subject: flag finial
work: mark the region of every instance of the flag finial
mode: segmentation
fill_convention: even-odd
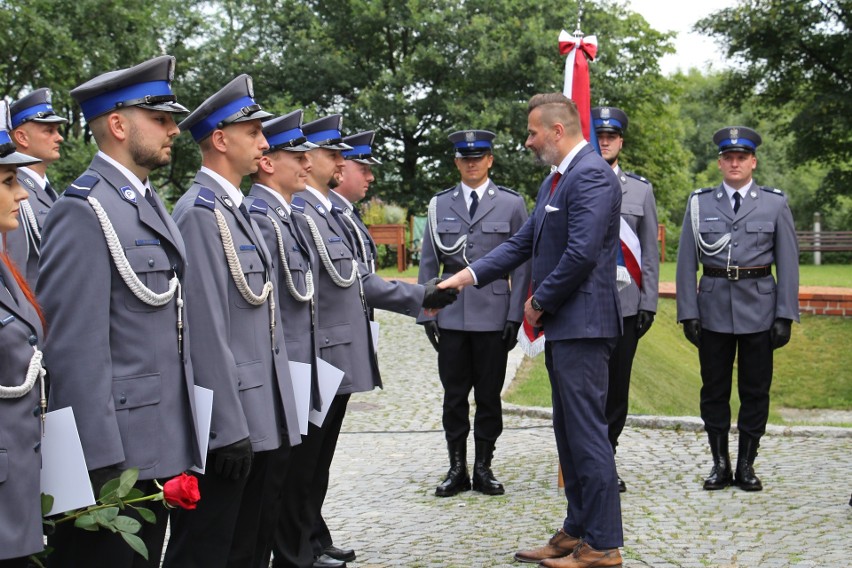
[[[582,7],[582,3],[578,0],[577,4],[578,8],[577,19],[577,23],[576,28],[573,35],[576,37],[581,38],[584,36],[581,30],[581,22],[583,11]]]

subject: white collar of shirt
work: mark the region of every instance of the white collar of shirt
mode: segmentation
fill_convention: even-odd
[[[47,182],[47,178],[42,176],[33,170],[25,166],[18,167],[18,171],[23,173],[27,175],[34,180],[39,185],[42,190],[44,190]]]
[[[734,193],[739,193],[741,197],[741,201],[744,201],[746,195],[748,191],[753,183],[753,180],[750,180],[749,183],[744,186],[738,190],[733,188],[723,181],[722,184],[727,194],[729,201],[733,208],[734,204]]]
[[[278,200],[279,204],[283,207],[285,211],[289,214],[291,213],[291,209],[290,205],[284,198],[281,194],[269,187],[259,183],[257,185],[265,189],[271,193]]]
[[[96,153],[100,157],[116,168],[131,184],[138,193],[144,197],[146,196],[148,190],[150,190],[150,184],[148,178],[141,180],[127,168],[110,156],[100,150]]]
[[[232,199],[235,204],[235,207],[239,207],[242,203],[244,197],[241,191],[218,173],[205,166],[202,166],[199,171],[203,172],[214,179],[226,192],[228,196]]]
[[[485,182],[476,188],[472,188],[463,182],[461,184],[462,190],[464,194],[465,200],[468,207],[469,208],[472,200],[471,196],[473,192],[476,192],[479,201],[481,201],[483,197],[490,180],[487,177]]]
[[[348,209],[349,210],[354,210],[353,204],[346,198],[337,192],[332,190],[330,191],[335,194],[344,203],[344,210]]]
[[[333,205],[329,199],[325,196],[318,190],[307,184],[306,190],[310,192],[319,199],[321,204],[324,205],[329,212],[333,209]]]
[[[613,166],[613,172],[617,175],[615,176],[619,176],[621,172],[620,167],[616,164],[614,168]]]
[[[560,174],[564,174],[571,162],[576,156],[582,148],[589,143],[585,140],[581,140],[577,145],[573,147],[561,162],[557,168],[557,170]]]

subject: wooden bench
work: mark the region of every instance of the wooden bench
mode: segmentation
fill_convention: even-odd
[[[852,231],[822,231],[818,232],[810,231],[796,231],[799,246],[799,250],[803,252],[852,252]]]

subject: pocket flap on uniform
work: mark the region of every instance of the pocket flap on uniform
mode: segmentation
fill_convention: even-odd
[[[287,255],[288,265],[291,271],[304,272],[304,260],[301,252],[297,251],[287,251]]]
[[[332,260],[347,259],[352,259],[352,254],[348,246],[342,242],[330,242],[326,245],[330,257]]]
[[[5,482],[8,476],[8,455],[6,449],[0,449],[0,483]]]
[[[492,294],[503,295],[509,294],[510,290],[509,283],[507,279],[501,278],[492,282],[491,284]]]
[[[770,233],[774,232],[774,223],[770,221],[754,221],[746,223],[746,233]]]
[[[482,222],[482,233],[509,233],[510,229],[510,224],[507,222]]]
[[[727,232],[726,223],[717,221],[716,222],[700,221],[699,224],[699,233],[723,233]]]
[[[264,385],[264,376],[262,363],[259,360],[237,365],[238,390],[245,390],[258,387]]]
[[[461,230],[461,223],[450,223],[442,222],[437,224],[437,232],[440,234],[458,234]]]
[[[159,403],[161,395],[161,378],[159,373],[154,374],[142,375],[117,379],[113,380],[113,386],[112,390],[115,409],[120,410],[135,408]]]
[[[245,274],[263,272],[264,267],[256,248],[252,245],[252,249],[241,249],[237,251],[238,257],[242,272]]]
[[[155,245],[149,245],[145,246],[137,246],[125,248],[125,254],[133,271],[138,274],[152,272],[166,271],[171,270],[171,264],[165,251],[162,247]]]
[[[776,283],[774,279],[770,277],[771,278],[761,278],[756,280],[758,292],[762,294],[770,294],[774,292],[776,288]]]
[[[322,348],[351,343],[351,326],[349,322],[340,324],[324,328],[318,329],[319,343],[319,347]]]

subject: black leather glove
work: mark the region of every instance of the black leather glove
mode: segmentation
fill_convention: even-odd
[[[235,481],[239,480],[248,476],[251,466],[253,454],[251,443],[248,437],[244,439],[211,451],[209,458],[212,458],[213,471],[222,478],[229,479]]]
[[[696,319],[690,319],[682,321],[684,334],[687,339],[691,343],[697,347],[700,347],[701,339],[701,329],[700,320]]]
[[[637,337],[640,338],[648,331],[653,323],[655,316],[653,312],[642,310],[637,311],[636,327]]]
[[[776,318],[770,330],[770,341],[773,349],[777,349],[783,347],[790,341],[791,335],[791,320],[783,318]]]
[[[518,334],[521,324],[517,322],[507,321],[504,326],[502,338],[506,347],[507,352],[512,350],[518,342]]]
[[[450,288],[448,289],[438,289],[437,284],[442,280],[439,278],[434,278],[425,283],[425,295],[421,306],[426,309],[441,309],[453,303],[457,298],[458,294],[458,290]]]
[[[436,352],[439,351],[439,344],[440,334],[437,322],[435,321],[427,321],[423,323],[424,329],[429,340]]]

